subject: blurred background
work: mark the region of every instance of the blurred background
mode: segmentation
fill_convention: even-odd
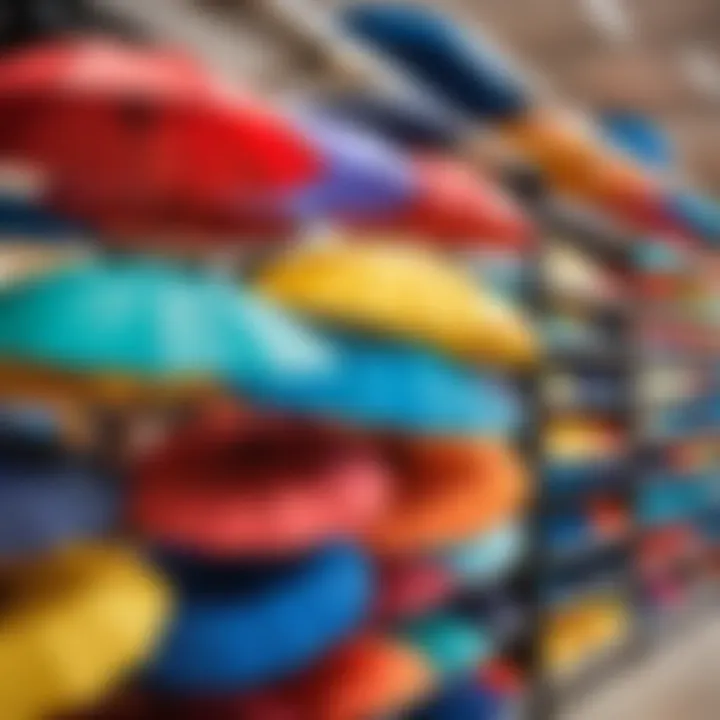
[[[0,0],[0,715],[3,720],[521,720],[712,720],[718,706],[720,478],[720,5],[710,0],[464,0],[412,2],[317,0]]]
[[[648,113],[670,133],[678,148],[679,163],[710,188],[717,186],[718,174],[714,135],[719,92],[717,59],[713,53],[720,21],[714,4],[700,0],[684,3],[631,0],[556,0],[542,4],[517,2],[482,2],[469,7],[460,2],[444,3],[442,7],[471,28],[476,27],[504,47],[543,88],[557,93],[565,103],[578,105],[598,114],[618,107]],[[320,49],[299,43],[302,30],[292,24],[292,11],[324,15],[343,6],[342,2],[309,2],[298,8],[292,2],[276,4],[284,12],[278,16],[272,3],[237,3],[230,0],[198,0],[179,9],[169,2],[142,9],[142,3],[98,3],[110,12],[120,9],[146,27],[193,43],[229,71],[269,89],[295,89],[324,73]],[[222,23],[224,43],[213,37],[212,28]],[[237,35],[233,44],[225,32]]]

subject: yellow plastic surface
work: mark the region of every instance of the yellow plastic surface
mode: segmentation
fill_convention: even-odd
[[[629,626],[629,618],[626,608],[618,599],[610,597],[598,597],[585,600],[559,610],[548,622],[545,641],[545,660],[551,670],[559,672],[566,672],[589,657],[623,638],[627,633]]]
[[[588,418],[576,417],[568,417],[551,422],[548,426],[544,441],[546,453],[552,458],[580,458],[588,456],[594,457],[616,453],[619,445],[619,436],[605,423]]]
[[[169,610],[169,594],[161,579],[128,551],[116,548],[89,546],[73,549],[40,563],[9,572],[3,579],[9,598],[0,617],[0,707],[3,718],[15,720],[39,720],[96,702],[147,656],[162,629]]]
[[[478,287],[476,282],[460,270],[429,252],[415,248],[374,243],[353,244],[338,242],[332,244],[302,247],[283,256],[265,270],[257,282],[261,291],[282,305],[317,319],[349,328],[426,344],[457,357],[474,362],[516,366],[525,365],[536,359],[538,350],[533,331],[521,314],[503,301]]]

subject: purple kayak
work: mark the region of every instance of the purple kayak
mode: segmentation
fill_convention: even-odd
[[[324,165],[320,178],[293,194],[289,202],[292,215],[301,219],[356,217],[382,215],[408,205],[416,195],[417,185],[412,165],[406,157],[385,141],[348,123],[313,112],[304,111],[295,115],[296,124],[309,135],[314,145],[319,148]]]

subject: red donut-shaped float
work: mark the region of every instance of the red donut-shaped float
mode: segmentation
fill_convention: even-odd
[[[152,541],[215,556],[279,554],[307,549],[325,541],[362,532],[382,509],[387,498],[388,473],[371,446],[355,436],[336,428],[277,417],[259,416],[236,411],[208,416],[171,436],[161,447],[144,457],[135,468],[130,505],[132,525]]]

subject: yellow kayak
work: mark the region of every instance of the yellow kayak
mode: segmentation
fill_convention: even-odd
[[[169,596],[160,578],[129,552],[121,549],[90,546],[74,549],[6,574],[11,601],[4,609],[0,626],[0,703],[3,717],[14,720],[37,720],[93,704],[145,659],[163,626],[169,610]]]
[[[538,354],[537,342],[531,326],[521,314],[505,302],[477,286],[476,282],[459,269],[430,252],[411,247],[376,243],[336,243],[324,245],[300,247],[279,258],[262,273],[258,281],[260,291],[285,306],[315,319],[342,327],[425,344],[463,360],[496,365],[522,366],[533,362]]]

